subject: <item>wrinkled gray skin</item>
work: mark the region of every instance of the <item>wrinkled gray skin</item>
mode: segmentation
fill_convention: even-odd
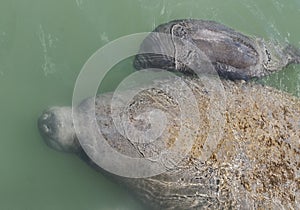
[[[266,41],[260,38],[246,36],[226,26],[213,21],[189,19],[175,20],[158,26],[153,32],[165,33],[171,37],[169,41],[152,32],[142,43],[140,49],[140,53],[145,52],[160,52],[156,54],[138,54],[135,58],[134,65],[136,69],[155,68],[181,72],[187,74],[203,73],[203,61],[210,61],[215,70],[206,73],[214,74],[216,72],[224,78],[235,80],[241,79],[246,80],[253,78],[259,78],[280,70],[290,64],[300,62],[300,50],[289,44],[281,45],[272,41]],[[185,43],[190,43],[200,50],[193,49]],[[173,55],[172,57],[166,56],[166,51]],[[191,67],[192,63],[193,70],[187,67]]]
[[[216,83],[214,79],[204,85],[199,79],[183,78],[195,95],[198,103],[200,117],[202,120],[196,133],[197,138],[191,151],[178,165],[164,173],[153,177],[134,179],[115,176],[102,170],[89,157],[96,156],[101,158],[101,153],[86,154],[79,143],[87,144],[93,150],[93,143],[89,139],[99,130],[90,127],[89,122],[82,116],[81,128],[89,131],[81,142],[77,140],[71,114],[71,107],[54,107],[45,111],[38,120],[38,127],[47,144],[57,150],[75,153],[93,167],[129,188],[143,202],[152,209],[300,209],[300,203],[300,104],[299,100],[275,89],[249,83],[222,81],[224,86],[226,99],[225,104],[220,105],[225,109],[215,110],[213,104],[222,102],[225,96],[213,91]],[[135,126],[142,130],[149,128],[148,122],[138,118],[149,108],[161,109],[170,121],[164,132],[158,140],[166,144],[167,148],[172,147],[173,141],[178,133],[180,113],[175,99],[155,89],[148,89],[138,94],[124,111],[130,114],[132,122]],[[96,119],[103,135],[112,147],[125,155],[135,157],[144,157],[151,156],[163,144],[154,144],[145,145],[130,141],[118,132],[111,118],[110,105],[112,94],[108,93],[96,96]],[[225,120],[222,134],[216,148],[206,160],[201,158],[203,143],[207,137],[209,127],[215,125],[219,126],[221,119]],[[176,89],[180,79],[172,79],[168,80],[155,81],[157,86],[164,85],[168,86],[171,91]],[[87,99],[80,104],[77,111],[84,114],[93,107],[93,99]],[[219,117],[212,122],[208,121],[214,119],[207,113],[220,113]],[[213,97],[215,101],[210,101]],[[189,99],[185,99],[189,103]]]

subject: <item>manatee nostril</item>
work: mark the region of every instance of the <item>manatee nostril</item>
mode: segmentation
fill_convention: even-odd
[[[44,124],[43,123],[42,128],[45,133],[50,133],[51,132],[51,128],[46,124]]]
[[[50,116],[50,114],[48,113],[44,113],[43,115],[42,113],[41,119],[43,120],[47,120]]]
[[[46,111],[39,117],[38,122],[38,126],[40,133],[44,136],[49,136],[53,135],[53,131],[55,130],[53,127],[53,122],[55,117],[54,114],[48,111]]]

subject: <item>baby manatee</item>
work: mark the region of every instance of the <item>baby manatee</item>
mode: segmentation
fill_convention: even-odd
[[[128,188],[144,203],[152,209],[300,209],[300,100],[288,94],[270,87],[266,87],[250,82],[222,80],[224,94],[220,94],[215,87],[217,83],[214,78],[208,78],[205,84],[202,79],[188,77],[155,80],[156,88],[145,89],[134,96],[123,111],[129,116],[128,120],[140,131],[146,131],[162,121],[162,116],[152,121],[148,121],[147,111],[160,109],[166,115],[167,123],[163,131],[156,141],[148,143],[144,142],[132,141],[118,131],[112,117],[111,101],[114,94],[106,93],[83,101],[75,110],[80,114],[78,119],[81,138],[79,142],[73,124],[71,107],[53,107],[45,111],[38,120],[38,127],[47,144],[61,151],[74,152],[97,170]],[[165,165],[166,171],[154,176],[138,178],[128,178],[115,175],[101,169],[93,160],[100,158],[105,158],[104,151],[96,148],[99,140],[94,136],[100,131],[109,145],[122,154],[136,158],[149,158],[163,149],[172,149],[177,142],[181,126],[187,126],[192,128],[194,137],[192,147],[178,164],[172,167]],[[176,91],[182,82],[186,83],[195,96],[196,102],[193,106],[197,108],[201,123],[196,125],[186,122],[181,122],[182,110],[178,108],[178,100],[160,89],[163,85],[170,91]],[[95,117],[98,127],[93,125],[89,112],[95,104]],[[186,90],[180,90],[182,94],[182,100],[190,104],[190,98],[185,98]],[[174,151],[179,155],[184,143]],[[124,94],[129,94],[131,90],[127,90]]]
[[[289,44],[280,44],[274,41],[267,41],[261,38],[247,36],[219,23],[213,21],[192,19],[183,19],[181,20],[175,20],[159,25],[154,31],[147,36],[141,45],[139,53],[135,56],[134,65],[135,69],[156,68],[181,72],[185,74],[205,73],[216,74],[224,78],[235,80],[248,80],[252,78],[259,78],[280,70],[290,64],[300,62],[300,50]],[[208,69],[204,62],[211,62],[213,69]],[[158,33],[168,34],[168,38],[164,37]]]

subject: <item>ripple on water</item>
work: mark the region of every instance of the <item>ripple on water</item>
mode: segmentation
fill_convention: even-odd
[[[39,38],[42,48],[43,52],[44,62],[42,65],[42,68],[45,76],[47,76],[56,72],[56,66],[53,60],[49,54],[49,49],[55,47],[55,42],[57,42],[59,40],[48,32],[47,34],[40,23],[38,34]]]

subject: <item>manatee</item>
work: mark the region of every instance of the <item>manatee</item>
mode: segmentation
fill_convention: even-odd
[[[128,105],[122,112],[129,116],[129,121],[139,130],[145,132],[160,123],[164,117],[159,116],[152,121],[148,119],[150,110],[160,110],[166,115],[167,123],[163,131],[154,142],[133,141],[117,129],[112,117],[111,101],[113,93],[105,93],[85,100],[73,111],[78,113],[81,139],[78,140],[73,123],[71,107],[53,107],[44,111],[38,120],[38,127],[47,144],[57,150],[75,153],[94,168],[130,190],[142,202],[151,209],[300,209],[300,100],[288,94],[273,88],[250,82],[222,80],[223,94],[219,90],[217,81],[212,77],[202,78],[177,77],[166,79],[160,79],[153,81],[155,88],[144,89],[130,99]],[[181,160],[171,167],[167,164],[162,166],[167,168],[163,173],[152,176],[139,178],[130,178],[115,175],[102,169],[93,160],[105,158],[100,149],[96,149],[98,139],[96,134],[99,130],[107,142],[113,149],[127,156],[139,158],[149,158],[165,148],[172,149],[178,139],[180,128],[185,125],[191,128],[192,147]],[[178,91],[183,81],[195,96],[196,107],[200,116],[201,123],[197,125],[180,121],[182,111],[178,107],[179,99],[174,98],[169,92],[162,91],[162,87],[166,87],[170,91]],[[186,90],[180,89],[182,99],[187,105],[192,103],[187,96]],[[179,155],[183,146],[188,139],[184,139],[174,151]],[[95,104],[95,128],[90,111]],[[130,90],[124,90],[124,94],[131,94]],[[123,99],[116,96],[116,101]]]
[[[290,64],[296,63],[300,63],[300,50],[289,44],[281,44],[275,41],[267,41],[261,38],[247,36],[219,23],[213,21],[192,19],[184,19],[180,20],[174,20],[160,25],[151,33],[147,36],[141,45],[139,54],[135,55],[134,65],[135,69],[156,68],[172,71],[178,71],[186,75],[198,73],[202,73],[208,69],[204,68],[203,62],[211,62],[214,68],[205,73],[218,73],[221,77],[233,80],[248,80],[254,78],[259,78],[280,70]],[[163,37],[157,33],[167,34],[169,38]],[[191,64],[194,64],[191,70]]]

